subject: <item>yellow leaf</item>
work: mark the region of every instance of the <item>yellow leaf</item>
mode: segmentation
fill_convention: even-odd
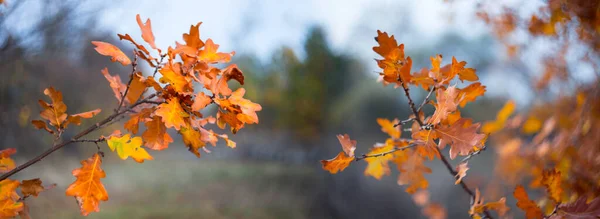
[[[387,154],[382,156],[367,157],[365,160],[368,164],[363,174],[367,176],[372,176],[377,179],[380,180],[383,175],[388,175],[391,173],[389,165],[389,161],[390,161],[394,158],[391,152]],[[394,144],[386,144],[380,147],[374,146],[366,156],[371,156],[375,155],[380,154],[394,150]]]
[[[400,138],[401,134],[400,130],[401,130],[400,124],[399,126],[394,127],[394,125],[399,123],[398,119],[395,119],[393,122],[387,119],[383,118],[379,118],[378,117],[377,122],[382,128],[381,130],[389,135],[393,138],[396,139]]]
[[[491,134],[499,131],[504,128],[505,124],[505,123],[508,118],[514,111],[516,106],[515,105],[514,101],[510,100],[505,103],[505,104],[502,108],[497,114],[496,119],[495,121],[486,122],[483,126],[481,130],[482,132]]]
[[[352,161],[356,158],[346,156],[345,152],[340,152],[337,156],[332,159],[328,160],[321,160],[322,165],[323,169],[328,171],[332,174],[336,174],[337,172],[342,171],[347,167],[349,166]]]
[[[189,114],[186,113],[181,106],[177,97],[175,97],[168,100],[167,103],[162,103],[155,112],[155,115],[162,117],[162,120],[167,128],[174,128],[179,131],[181,127],[186,125],[184,117],[189,117]]]
[[[534,116],[530,116],[525,122],[523,125],[522,129],[522,133],[527,134],[532,134],[536,133],[540,130],[542,126],[542,122],[536,117]]]
[[[154,158],[150,155],[149,155],[145,149],[141,147],[142,145],[142,138],[138,137],[130,138],[130,134],[126,134],[121,137],[112,136],[106,141],[111,151],[117,151],[118,156],[123,160],[124,160],[131,156],[137,163],[142,163],[146,160],[151,160]]]

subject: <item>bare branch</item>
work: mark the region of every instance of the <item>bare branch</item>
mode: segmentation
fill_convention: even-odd
[[[412,143],[408,145],[403,147],[398,147],[386,152],[380,153],[378,154],[374,154],[370,155],[364,154],[359,157],[356,158],[355,161],[359,161],[370,157],[375,157],[384,156],[386,155],[397,151],[401,151],[406,149],[411,148],[417,145],[418,144]]]

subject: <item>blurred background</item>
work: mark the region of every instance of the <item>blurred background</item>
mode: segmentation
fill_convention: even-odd
[[[136,13],[151,20],[157,46],[163,48],[182,42],[181,34],[188,31],[190,26],[202,20],[201,39],[213,38],[222,51],[237,51],[234,61],[245,73],[248,99],[261,104],[260,124],[247,126],[232,138],[239,146],[234,150],[220,145],[199,159],[187,151],[181,140],[176,138],[167,151],[151,152],[155,159],[141,164],[129,160],[123,161],[109,152],[104,165],[107,176],[103,181],[111,199],[100,204],[101,212],[91,214],[88,218],[422,218],[421,210],[396,182],[396,172],[380,181],[362,174],[367,163],[359,163],[334,176],[323,170],[319,160],[333,158],[341,150],[335,134],[347,133],[358,142],[357,154],[366,153],[371,145],[386,140],[375,118],[408,118],[409,109],[401,90],[382,86],[377,80],[376,54],[371,49],[377,44],[373,39],[378,29],[394,35],[414,60],[413,71],[430,66],[429,57],[439,53],[444,55],[444,65],[454,56],[476,69],[487,90],[486,96],[467,106],[461,113],[479,122],[492,120],[506,99],[515,99],[519,107],[526,107],[533,96],[526,79],[510,76],[505,72],[538,72],[540,67],[528,61],[506,67],[507,54],[485,23],[476,17],[478,1],[404,0],[289,1],[240,1],[232,0],[210,1],[97,1],[7,0],[0,8],[0,148],[17,147],[16,161],[21,164],[49,147],[52,137],[30,125],[30,120],[38,118],[38,99],[44,99],[43,90],[51,85],[62,92],[70,113],[100,108],[104,111],[96,119],[104,118],[117,104],[100,70],[105,67],[124,78],[130,71],[96,53],[90,41],[97,40],[109,42],[127,51],[132,45],[119,41],[116,35],[128,33],[138,40],[141,34],[135,20]],[[70,171],[97,149],[92,143],[69,146],[17,175],[18,179],[41,178],[46,184],[57,183],[56,188],[28,201],[33,218],[80,218],[75,199],[63,195],[66,188],[74,179]],[[433,200],[442,203],[447,208],[449,218],[468,218],[469,197],[458,187],[439,161],[427,163],[434,173],[427,175]],[[470,161],[471,169],[466,180],[474,185],[491,174],[493,159],[490,151]],[[542,1],[507,1],[506,4],[535,10]],[[95,121],[91,119],[65,133],[67,138]],[[108,134],[123,125],[116,124],[92,135]],[[413,88],[413,98],[421,100],[426,93]],[[594,74],[584,68],[578,76],[584,78]],[[529,58],[535,60],[537,52]],[[103,143],[102,150],[109,151]]]

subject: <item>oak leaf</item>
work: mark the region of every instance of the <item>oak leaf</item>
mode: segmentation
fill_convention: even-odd
[[[557,203],[561,203],[561,197],[563,190],[561,187],[561,172],[556,170],[557,169],[550,169],[552,170],[547,170],[542,173],[542,184],[546,187],[549,197]]]
[[[141,147],[143,142],[142,137],[137,137],[131,138],[130,134],[126,134],[120,137],[118,137],[114,134],[108,138],[107,143],[112,152],[116,150],[119,157],[123,160],[127,159],[128,157],[132,157],[137,163],[142,163],[146,160],[153,160],[153,157],[147,153],[145,149]]]
[[[379,46],[373,47],[373,51],[374,51],[380,55],[385,58],[393,51],[397,49],[401,52],[399,56],[398,54],[399,59],[404,59],[404,46],[403,44],[399,45],[393,35],[389,36],[386,32],[382,32],[378,29],[377,32],[378,36],[374,38],[378,42]]]
[[[120,40],[126,40],[131,42],[137,49],[141,51],[148,56],[149,52],[144,46],[139,44],[135,42],[129,34],[121,35],[123,34],[117,34]],[[146,57],[146,60],[149,61],[150,58]],[[152,63],[153,62],[148,62],[150,63]]]
[[[367,153],[367,156],[371,156],[364,159],[368,164],[364,172],[364,176],[371,176],[379,180],[380,180],[383,175],[389,175],[391,172],[389,165],[389,163],[394,157],[391,152],[384,155],[380,155],[382,154],[394,150],[394,144],[385,144],[380,146],[376,145]]]
[[[151,22],[150,19],[147,19],[146,22],[143,23],[141,19],[139,14],[136,15],[136,20],[142,32],[142,36],[143,40],[149,44],[153,49],[158,49],[155,44],[155,38],[152,32]]]
[[[199,158],[200,156],[198,149],[205,147],[205,143],[206,142],[202,141],[202,134],[192,128],[184,127],[182,127],[179,131],[183,139],[184,143],[188,148],[188,150],[194,154]]]
[[[76,114],[70,115],[69,115],[67,120],[68,120],[69,123],[72,123],[76,125],[80,125],[81,123],[81,119],[86,119],[94,117],[96,115],[101,112],[101,109],[97,109],[90,111]]]
[[[144,141],[144,145],[149,148],[153,150],[163,150],[168,148],[169,143],[173,142],[173,140],[167,132],[166,133],[166,128],[164,124],[161,120],[161,117],[157,116],[153,116],[151,119],[145,122],[146,129],[142,135]]]
[[[66,112],[67,108],[63,101],[63,97],[61,92],[56,90],[52,86],[44,90],[44,94],[50,97],[53,103],[47,103],[39,99],[39,103],[44,110],[40,113],[41,117],[49,121],[51,125],[56,127],[59,129],[63,128],[62,124],[66,120],[67,116]]]
[[[572,219],[598,218],[600,217],[600,198],[595,198],[588,202],[588,198],[585,196],[581,196],[575,201],[571,203],[565,204],[560,204],[556,214],[550,217],[550,219],[559,219],[563,218]]]
[[[126,89],[127,85],[126,85],[122,82],[120,77],[117,75],[114,76],[110,75],[107,68],[105,68],[101,70],[102,73],[109,83],[110,86],[115,96],[119,102],[122,100],[122,93],[124,93]]]
[[[35,197],[37,197],[40,192],[44,191],[44,187],[42,185],[42,181],[38,178],[34,178],[36,179],[27,180],[23,180],[20,186],[22,195],[24,196],[28,196],[32,195]]]
[[[205,92],[199,92],[194,99],[194,103],[192,105],[192,110],[195,111],[199,111],[203,109],[212,102],[212,98],[204,93]]]
[[[183,33],[183,38],[186,43],[186,46],[193,48],[195,50],[197,50],[205,45],[203,41],[200,39],[199,30],[199,26],[203,23],[201,22],[200,22],[195,25],[190,25],[190,29],[188,34]]]
[[[510,208],[506,206],[506,200],[504,197],[499,200],[495,202],[491,202],[485,203],[483,198],[482,198],[478,188],[476,190],[475,196],[473,200],[473,203],[469,212],[469,214],[474,215],[476,215],[482,213],[486,210],[494,210],[498,212],[499,216],[504,216],[508,211]]]
[[[5,173],[10,171],[16,167],[15,162],[12,158],[10,158],[11,155],[16,153],[16,149],[14,148],[9,148],[0,151],[0,173]]]
[[[100,180],[106,176],[105,172],[101,168],[102,161],[99,154],[94,154],[92,157],[81,161],[82,167],[72,171],[73,176],[77,179],[67,188],[66,193],[67,196],[74,196],[79,204],[82,216],[87,216],[90,212],[99,212],[99,201],[107,201],[109,197],[105,188]]]
[[[52,134],[54,134],[54,131],[50,129],[47,125],[47,123],[41,120],[32,120],[31,122],[33,126],[37,129],[43,129],[49,133]]]
[[[352,157],[354,156],[354,152],[356,148],[357,141],[355,140],[351,140],[348,134],[343,134],[345,135],[338,134],[337,137],[339,141],[342,146],[343,151],[349,156]]]
[[[118,61],[119,62],[124,66],[130,65],[131,64],[131,60],[117,47],[109,43],[98,41],[92,41],[91,43],[95,46],[96,46],[95,50],[100,54],[106,56],[110,56],[112,62]]]
[[[400,138],[401,134],[401,127],[400,125],[394,126],[399,123],[399,119],[395,119],[392,121],[383,118],[379,118],[378,117],[377,122],[382,128],[381,130],[389,135],[394,139],[396,139]]]
[[[436,148],[438,146],[434,140],[438,138],[437,132],[430,129],[429,130],[425,129],[421,129],[416,125],[412,127],[412,137],[415,141],[413,142],[418,145],[415,148],[415,153],[416,153],[423,157],[427,157],[429,160],[433,160],[436,157],[440,158]]]
[[[225,63],[230,61],[232,56],[236,53],[235,52],[225,53],[217,52],[219,46],[218,44],[214,44],[214,42],[210,38],[206,40],[206,41],[204,49],[199,52],[198,57],[199,60],[209,63]]]
[[[8,198],[0,200],[0,218],[11,218],[15,217],[20,214],[18,213],[22,211],[23,211],[24,206],[23,202],[18,202],[12,199]]]
[[[143,121],[150,116],[153,111],[153,108],[145,108],[140,111],[140,112],[133,114],[127,122],[125,122],[124,127],[126,129],[135,135],[138,132],[139,128],[139,123]]]
[[[438,89],[436,92],[436,98],[437,102],[434,105],[436,109],[434,113],[428,121],[428,123],[433,124],[437,124],[446,119],[446,117],[457,109],[457,105],[460,103],[461,99],[457,98],[459,91],[455,86],[451,86],[446,89]]]
[[[478,123],[472,125],[470,119],[462,118],[450,126],[440,127],[435,130],[440,138],[439,145],[440,149],[444,149],[447,144],[450,144],[450,158],[453,159],[459,154],[465,156],[469,154],[472,150],[481,148],[482,144],[482,140],[486,138],[486,134],[477,134],[480,124]]]
[[[162,77],[158,80],[162,83],[166,83],[170,84],[174,88],[176,92],[183,94],[187,94],[193,91],[192,84],[191,86],[190,80],[184,76],[180,73],[180,68],[177,67],[179,66],[167,64],[162,68],[158,71],[162,74]]]
[[[528,195],[523,186],[519,185],[517,185],[513,193],[514,196],[517,201],[516,206],[517,204],[517,207],[525,211],[527,219],[532,219],[536,218],[541,219],[542,217],[542,211],[537,205],[535,202],[529,199]]]
[[[126,97],[130,104],[131,103],[135,103],[142,95],[147,87],[145,83],[144,84],[145,79],[141,74],[141,72],[136,72],[135,74],[131,75],[131,82],[129,86]]]
[[[186,113],[181,106],[177,97],[175,97],[168,100],[167,99],[167,103],[163,103],[159,105],[157,111],[156,109],[155,114],[161,117],[163,122],[167,128],[174,128],[179,131],[181,127],[186,125],[185,118],[189,117],[189,114]]]
[[[466,87],[460,90],[458,96],[460,100],[461,98],[460,104],[459,102],[460,107],[464,107],[468,102],[470,102],[474,101],[477,97],[482,96],[483,96],[486,91],[486,87],[480,84],[482,83],[479,82],[475,82],[477,83],[473,83]]]
[[[409,185],[405,191],[410,194],[413,194],[420,189],[427,189],[429,184],[427,180],[423,174],[427,173],[431,173],[431,169],[427,167],[423,164],[423,159],[418,153],[414,153],[409,156],[407,161],[405,162],[399,167],[400,175],[397,182],[400,185]]]
[[[461,162],[456,168],[456,172],[455,179],[456,177],[455,185],[459,184],[464,177],[466,176],[466,172],[469,170],[468,163],[469,162]]]
[[[345,152],[340,152],[337,156],[331,159],[327,160],[321,160],[322,165],[323,169],[328,171],[332,174],[336,174],[337,172],[342,171],[349,166],[351,162],[355,159],[354,157],[350,157],[345,154]]]

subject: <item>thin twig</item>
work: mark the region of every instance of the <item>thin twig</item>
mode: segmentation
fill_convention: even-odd
[[[161,57],[159,63],[157,63],[157,64],[154,71],[153,75],[153,79],[157,73],[159,69],[161,64],[162,64],[164,59],[167,55],[168,54],[163,54],[159,56]]]
[[[472,152],[466,156],[466,157],[461,160],[461,163],[467,162],[469,160],[473,157],[477,155],[478,155],[485,150],[487,146],[485,144],[483,147],[476,151]]]
[[[104,138],[101,138],[97,139],[77,139],[79,140],[72,139],[73,142],[82,142],[97,143],[106,141],[106,139]]]
[[[384,156],[386,155],[394,152],[404,150],[415,146],[418,144],[413,143],[408,145],[407,146],[395,148],[389,151],[377,154],[374,154],[370,155],[364,154],[359,157],[356,157],[355,161],[359,161],[367,158],[374,157]]]
[[[416,118],[408,118],[408,119],[400,121],[399,123],[395,124],[394,123],[394,127],[396,127],[400,125],[403,125],[410,122],[414,120]]]
[[[137,55],[134,49],[134,59],[132,63],[132,72],[131,74],[125,90],[124,93],[122,93],[121,99],[119,105],[115,111],[117,112],[120,110],[124,103],[128,92],[131,86],[132,80],[133,82],[134,74],[136,73],[137,63]]]
[[[444,155],[443,155],[438,147],[435,147],[439,155],[440,159],[446,167],[448,171],[452,176],[454,178],[457,174],[457,173]],[[467,192],[471,197],[471,198],[475,197],[475,194],[472,189],[471,189],[461,180],[459,183],[465,192]],[[484,209],[484,213],[486,218],[490,218],[491,219],[493,218],[489,212],[489,211]]]
[[[401,84],[403,88],[406,97],[407,97],[409,105],[411,109],[415,116],[415,120],[419,123],[420,127],[424,127],[424,123],[421,120],[417,111],[415,107],[414,101],[412,99],[410,95],[409,87],[402,81],[401,77],[399,77],[398,80]]]
[[[417,110],[417,112],[420,112],[424,106],[425,106],[436,89],[435,85],[434,87],[430,88],[428,93],[423,101],[420,105]]]

